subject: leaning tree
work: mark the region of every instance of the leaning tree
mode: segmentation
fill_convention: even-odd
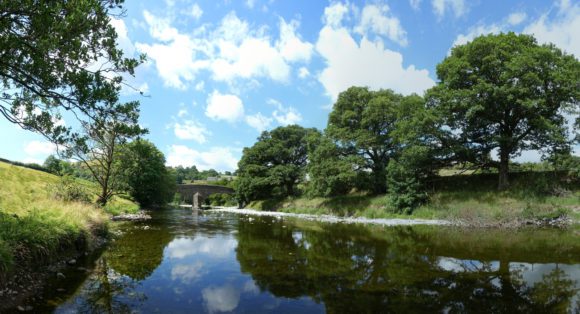
[[[110,18],[124,14],[121,0],[98,0],[76,1],[59,0],[51,1],[17,0],[2,0],[0,4],[0,114],[10,121],[25,129],[34,131],[59,144],[69,141],[82,134],[61,123],[62,114],[66,112],[82,121],[91,122],[105,111],[111,109],[110,104],[117,103],[121,86],[124,84],[123,75],[132,75],[136,66],[143,61],[144,55],[138,59],[126,58],[116,44],[117,35]]]
[[[428,92],[428,105],[439,111],[450,134],[461,147],[457,153],[460,158],[481,165],[490,161],[490,157],[495,151],[499,156],[499,162],[491,164],[499,169],[499,189],[505,189],[508,185],[509,161],[524,150],[534,149],[547,153],[570,145],[570,138],[566,126],[566,114],[577,115],[580,95],[580,64],[576,58],[563,52],[552,44],[538,44],[534,37],[527,35],[518,35],[511,32],[506,34],[481,36],[466,44],[454,47],[449,55],[437,67],[438,84]]]

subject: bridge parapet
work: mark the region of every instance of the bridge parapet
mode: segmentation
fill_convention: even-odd
[[[205,199],[211,195],[219,193],[222,194],[234,194],[234,190],[231,188],[222,186],[214,185],[207,185],[185,184],[178,184],[177,187],[177,191],[181,196],[181,202],[191,203],[194,207],[198,208],[200,204],[202,204]]]

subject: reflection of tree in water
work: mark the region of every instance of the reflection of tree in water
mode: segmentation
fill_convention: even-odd
[[[116,240],[116,241],[104,255],[108,260],[110,267],[114,269],[117,273],[128,276],[135,280],[142,280],[150,276],[155,269],[161,264],[163,257],[163,250],[173,238],[168,229],[163,227],[157,227],[145,228],[137,226],[128,231]]]
[[[446,269],[439,264],[441,256],[448,256],[441,244],[437,249],[438,255],[433,254],[433,236],[426,232],[416,232],[417,228],[405,227],[389,228],[382,231],[383,236],[377,238],[367,227],[341,224],[332,224],[309,228],[298,228],[275,221],[270,225],[269,218],[264,218],[253,224],[240,219],[237,256],[242,272],[250,273],[258,286],[280,297],[296,298],[302,296],[309,296],[315,300],[324,302],[328,312],[405,312],[450,310],[454,312],[515,312],[524,311],[557,312],[570,307],[573,296],[578,292],[573,281],[563,272],[544,277],[542,282],[530,287],[521,279],[521,273],[509,269],[509,261],[501,261],[496,269],[489,263],[474,262],[472,267],[461,269]],[[446,241],[438,238],[439,244]]]
[[[570,279],[566,273],[561,268],[555,268],[549,273],[543,276],[543,280],[533,287],[531,293],[533,298],[537,303],[539,305],[544,305],[543,312],[559,312],[564,313],[568,309],[572,307],[571,300],[579,291],[579,289],[575,288],[575,281]],[[580,312],[580,308],[577,299],[576,309]]]
[[[74,306],[75,312],[82,313],[132,313],[134,308],[146,300],[146,296],[135,291],[138,283],[131,279],[120,275],[110,268],[106,257],[102,257],[97,262],[94,270],[84,286],[82,291],[74,302]]]

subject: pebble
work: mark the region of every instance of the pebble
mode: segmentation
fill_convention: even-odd
[[[33,309],[33,307],[31,306],[18,306],[17,309],[22,312],[27,311],[32,311]]]
[[[67,262],[69,265],[73,265],[76,264],[76,260],[74,259],[72,259]]]
[[[61,279],[65,279],[66,278],[65,275],[59,272],[59,273],[56,274],[57,278]]]

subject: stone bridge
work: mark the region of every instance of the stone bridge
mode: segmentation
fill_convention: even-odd
[[[177,184],[177,191],[181,196],[181,202],[191,203],[193,206],[193,208],[200,208],[206,198],[212,194],[220,193],[223,194],[233,194],[234,190],[231,188],[222,186],[214,185],[207,185],[185,184]]]

